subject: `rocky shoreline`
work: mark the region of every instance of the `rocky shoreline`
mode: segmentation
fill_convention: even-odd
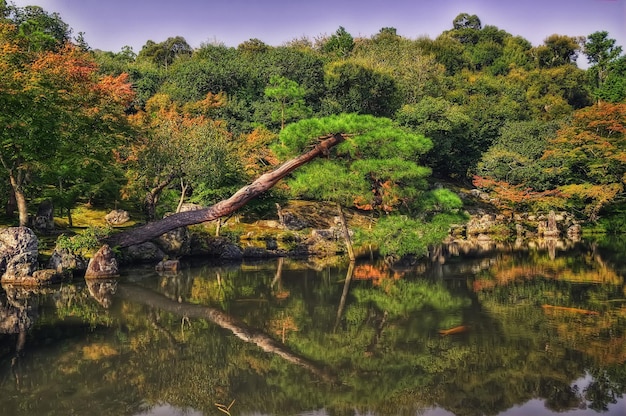
[[[4,284],[38,286],[59,282],[80,275],[88,279],[107,279],[119,275],[119,268],[135,264],[154,264],[157,271],[176,272],[179,268],[179,259],[194,257],[212,258],[221,261],[237,261],[278,257],[328,257],[346,254],[337,217],[330,210],[318,204],[299,202],[298,208],[277,206],[278,220],[256,221],[249,231],[242,230],[236,235],[229,232],[229,227],[222,226],[223,237],[211,236],[203,226],[185,227],[171,231],[154,240],[115,251],[105,245],[89,259],[85,257],[57,247],[44,265],[40,259],[37,235],[28,227],[11,227],[0,230],[0,281]],[[429,261],[444,262],[450,256],[468,255],[495,250],[503,244],[533,245],[554,250],[579,241],[581,237],[581,225],[570,213],[553,211],[543,214],[520,213],[509,216],[474,206],[466,223],[452,227],[449,236],[440,246],[430,248]],[[107,219],[129,218],[128,214],[115,210]],[[360,220],[358,214],[348,214],[349,223],[356,224]],[[244,225],[236,224],[240,231]],[[365,253],[368,257],[373,254],[369,251]]]

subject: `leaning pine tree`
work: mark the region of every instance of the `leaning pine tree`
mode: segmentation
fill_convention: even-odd
[[[264,174],[228,198],[202,210],[178,213],[152,223],[108,237],[103,241],[111,245],[123,247],[144,242],[179,227],[210,221],[230,214],[293,173],[288,183],[295,195],[334,202],[340,207],[351,207],[372,211],[377,219],[376,225],[363,238],[378,246],[383,255],[423,254],[428,246],[441,240],[447,232],[450,223],[459,219],[453,212],[461,206],[460,198],[445,189],[429,191],[426,179],[430,174],[430,169],[417,165],[418,157],[431,148],[431,140],[399,127],[390,120],[367,115],[343,114],[321,118],[306,119],[288,126],[280,133],[280,142],[274,150],[287,161],[277,168]]]
[[[369,230],[361,230],[358,234],[363,243],[369,243],[379,247],[381,254],[388,256],[400,256],[408,254],[424,255],[428,246],[439,243],[448,233],[450,224],[461,219],[456,211],[461,205],[460,199],[453,193],[444,189],[429,190],[428,180],[431,170],[418,164],[419,158],[433,146],[430,139],[400,127],[388,119],[364,115],[349,114],[306,120],[287,126],[280,135],[281,143],[276,149],[278,154],[289,156],[303,152],[311,143],[305,138],[321,136],[329,131],[345,131],[344,140],[336,146],[333,152],[315,160],[295,172],[287,183],[294,196],[337,203],[339,217],[343,224],[349,253],[353,259],[342,207],[371,211],[376,224]]]

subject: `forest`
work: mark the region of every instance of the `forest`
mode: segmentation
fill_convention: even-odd
[[[482,22],[478,16],[461,13],[437,38],[403,38],[390,26],[367,38],[355,37],[342,28],[314,39],[296,38],[278,47],[254,38],[234,47],[210,41],[194,49],[179,35],[160,42],[148,40],[138,53],[127,47],[118,52],[94,50],[55,13],[35,6],[17,7],[2,0],[0,4],[0,123],[1,203],[7,222],[26,226],[41,201],[51,200],[57,212],[72,224],[72,211],[81,204],[111,208],[123,206],[147,223],[179,209],[184,201],[208,206],[227,198],[243,186],[321,143],[325,138],[341,133],[342,141],[323,155],[301,167],[242,209],[259,218],[276,214],[275,203],[291,199],[331,202],[371,217],[373,225],[356,231],[356,238],[379,247],[383,254],[420,254],[447,234],[450,225],[464,220],[462,199],[453,190],[460,187],[481,189],[502,212],[565,210],[595,229],[618,233],[626,231],[624,188],[626,181],[626,54],[606,30],[576,37],[553,34],[536,47],[523,38]],[[587,60],[586,70],[577,65]]]

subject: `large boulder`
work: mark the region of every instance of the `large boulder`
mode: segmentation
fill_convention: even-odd
[[[32,230],[26,227],[11,227],[0,230],[0,273],[2,276],[2,281],[9,280],[14,283],[19,282],[19,279],[31,276],[38,267],[38,239]]]
[[[125,223],[130,220],[130,215],[127,211],[119,209],[110,211],[105,217],[105,220],[108,224],[113,225],[120,225]]]
[[[206,251],[206,255],[226,260],[241,260],[243,257],[243,250],[237,245],[233,243],[229,240],[225,238],[221,237],[216,237],[207,242]]]
[[[154,240],[161,250],[166,253],[170,257],[180,257],[188,255],[191,253],[190,234],[188,231],[187,227],[181,227],[161,235],[161,236]]]
[[[96,253],[89,262],[85,275],[85,279],[100,279],[104,278],[107,279],[119,276],[119,267],[115,255],[109,246],[105,244]]]
[[[166,257],[165,253],[153,242],[145,242],[140,244],[130,246],[121,249],[120,256],[121,262],[125,264],[148,263],[158,262]]]

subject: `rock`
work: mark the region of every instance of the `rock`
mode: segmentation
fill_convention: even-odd
[[[10,227],[0,231],[0,271],[3,283],[6,278],[12,280],[12,283],[17,283],[16,279],[31,276],[38,266],[38,239],[32,230],[26,227]]]
[[[125,223],[130,220],[130,215],[127,211],[119,209],[110,211],[105,217],[105,220],[108,224],[113,225],[120,225]]]
[[[122,249],[120,257],[124,263],[152,263],[160,261],[167,256],[165,254],[154,242],[145,242],[140,244],[127,247]]]
[[[164,234],[154,240],[161,250],[171,257],[181,257],[190,254],[191,250],[190,243],[190,236],[187,227],[180,227]]]
[[[59,273],[68,273],[83,272],[87,269],[88,263],[86,259],[79,255],[75,254],[64,248],[60,249],[56,247],[50,258],[47,267],[51,269],[55,270]]]
[[[278,248],[278,244],[275,238],[267,238],[265,241],[267,250],[277,250]]]
[[[207,242],[207,255],[223,259],[232,260],[239,260],[243,258],[243,252],[241,248],[227,239],[222,237],[216,237]]]
[[[36,215],[32,221],[33,228],[39,232],[44,233],[48,233],[54,230],[54,208],[53,204],[51,200],[44,200],[39,204],[38,209]]]
[[[63,279],[63,274],[51,269],[43,269],[34,271],[31,276],[16,277],[3,275],[2,284],[8,284],[24,286],[42,286],[61,282]]]
[[[280,224],[285,228],[289,230],[301,230],[308,227],[309,225],[305,220],[298,217],[293,213],[288,211],[282,211],[280,219]]]
[[[311,232],[311,236],[315,238],[317,238],[328,241],[336,240],[337,238],[337,234],[334,229],[316,229]]]
[[[570,240],[574,241],[578,241],[581,239],[582,231],[582,227],[578,224],[572,224],[567,230],[567,236]]]
[[[156,265],[155,270],[159,272],[176,272],[180,269],[180,264],[179,260],[162,260]]]
[[[119,270],[117,261],[113,252],[109,246],[105,244],[96,253],[89,262],[85,275],[85,279],[95,279],[116,277],[119,276]]]

